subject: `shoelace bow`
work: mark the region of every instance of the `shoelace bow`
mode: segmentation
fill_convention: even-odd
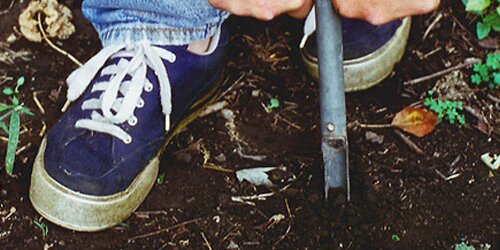
[[[170,115],[172,110],[171,97],[171,86],[167,71],[162,59],[172,63],[176,60],[175,54],[163,48],[153,46],[149,44],[141,44],[132,46],[123,46],[113,45],[105,47],[85,64],[70,75],[67,80],[68,87],[67,102],[73,102],[83,94],[107,60],[114,58],[120,58],[118,64],[109,65],[102,70],[100,76],[110,75],[109,80],[95,83],[92,88],[91,92],[103,91],[99,98],[85,100],[82,105],[82,110],[94,110],[90,118],[77,120],[75,127],[109,134],[118,138],[127,144],[131,143],[132,137],[117,125],[127,121],[132,127],[138,122],[134,114],[135,109],[144,106],[144,101],[141,97],[143,90],[148,92],[153,89],[153,85],[146,77],[148,67],[152,68],[158,78],[162,110],[165,116],[165,131],[170,130]],[[126,76],[130,76],[130,80],[125,80]],[[100,113],[95,110],[100,110]]]

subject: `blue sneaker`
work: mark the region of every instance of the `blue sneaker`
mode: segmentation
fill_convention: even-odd
[[[345,88],[346,92],[363,90],[373,86],[385,79],[392,71],[396,63],[400,61],[405,51],[411,24],[411,19],[408,17],[404,19],[395,21],[379,26],[372,25],[364,21],[342,18],[343,38],[344,60],[344,72]],[[318,61],[315,32],[304,38],[301,48],[301,56],[308,72],[315,80],[318,80]],[[309,19],[315,18],[310,15]]]
[[[228,40],[224,32],[218,32],[212,39],[209,50],[206,54],[200,55],[189,52],[186,46],[159,46],[144,44],[125,46],[107,46],[83,66],[71,74],[68,79],[68,98],[73,104],[50,131],[42,143],[35,161],[31,181],[30,198],[35,209],[43,216],[54,223],[70,229],[81,231],[97,231],[116,225],[130,216],[144,200],[156,180],[162,153],[173,136],[194,119],[205,106],[214,101],[220,88],[224,51]]]

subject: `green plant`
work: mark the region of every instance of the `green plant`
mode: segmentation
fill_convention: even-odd
[[[465,115],[459,113],[459,111],[463,110],[463,105],[461,101],[455,101],[435,99],[432,96],[434,91],[428,91],[429,97],[425,98],[424,105],[437,114],[439,121],[443,120],[447,120],[450,124],[454,124],[457,120],[461,124],[465,124]]]
[[[469,245],[467,243],[463,241],[460,243],[455,244],[454,249],[455,250],[474,250],[477,248],[473,247],[475,246]],[[477,250],[489,250],[491,247],[491,245],[487,243],[483,244],[481,244],[479,249]]]
[[[400,241],[400,237],[396,234],[393,234],[391,237],[392,240],[395,241]]]
[[[475,72],[471,77],[471,82],[476,85],[479,85],[483,83],[487,83],[490,89],[500,85],[500,53],[495,54],[491,53],[487,55],[486,63],[479,63],[474,65],[473,70]]]
[[[165,173],[162,173],[158,175],[157,180],[157,184],[163,184],[165,180]]]
[[[462,0],[462,2],[465,6],[466,11],[475,15],[480,16],[482,20],[477,22],[476,27],[476,34],[479,39],[483,39],[487,37],[493,30],[499,33],[500,29],[500,5],[499,7],[500,0]]]
[[[46,236],[48,235],[49,229],[47,225],[45,223],[34,220],[33,222],[42,232],[42,237],[45,239]]]
[[[274,98],[272,98],[271,100],[270,98],[270,102],[266,107],[266,109],[270,111],[279,107],[280,105],[280,103],[278,99]]]
[[[15,88],[13,89],[9,87],[3,90],[3,94],[9,97],[11,101],[11,105],[0,104],[0,129],[4,131],[8,136],[8,142],[6,155],[5,160],[5,166],[6,172],[10,175],[12,175],[14,167],[17,146],[19,139],[20,123],[20,114],[22,113],[27,114],[33,116],[34,114],[23,106],[20,102],[17,96],[19,92],[19,88],[23,85],[25,81],[24,77],[20,77],[17,81]],[[9,118],[9,126],[3,121]]]

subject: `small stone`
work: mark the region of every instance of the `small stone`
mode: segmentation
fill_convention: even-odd
[[[383,135],[379,135],[375,133],[370,131],[366,131],[365,136],[366,140],[372,143],[379,144],[379,145],[383,143],[384,139],[384,137]]]
[[[7,37],[6,42],[10,44],[11,44],[17,41],[18,39],[18,37],[13,33],[12,33]]]
[[[231,240],[228,246],[227,247],[228,250],[236,250],[240,249],[239,247],[235,242]]]
[[[216,156],[215,155],[215,160],[222,163],[223,161],[224,163],[227,159],[226,156],[222,153],[220,154]]]

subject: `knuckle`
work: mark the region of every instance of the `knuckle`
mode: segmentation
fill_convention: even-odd
[[[209,0],[209,4],[213,7],[217,8],[221,8],[223,6],[222,4],[222,0]]]
[[[439,3],[440,5],[440,0],[429,0],[431,1],[427,1],[427,3],[425,7],[424,6],[424,11],[427,12],[429,12],[435,10],[437,7],[438,9]]]

